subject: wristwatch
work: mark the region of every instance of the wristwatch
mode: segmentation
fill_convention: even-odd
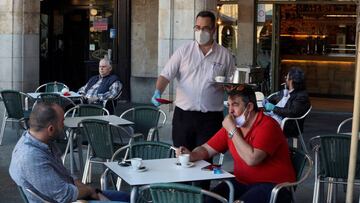
[[[229,139],[233,139],[232,138],[237,130],[236,126],[235,128],[232,129],[228,134]]]

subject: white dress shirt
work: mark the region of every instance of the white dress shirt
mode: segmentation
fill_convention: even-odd
[[[234,61],[230,51],[214,42],[212,47],[205,56],[195,41],[193,41],[182,46],[175,52],[165,66],[161,73],[161,75],[170,81],[176,78],[177,84],[175,105],[183,110],[190,111],[199,111],[203,112],[214,111],[223,111],[223,105],[224,91],[222,87],[213,83],[215,76],[225,76],[228,78],[234,72]]]

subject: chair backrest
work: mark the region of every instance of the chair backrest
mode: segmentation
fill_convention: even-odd
[[[114,152],[114,149],[113,140],[110,128],[109,122],[101,120],[95,119],[84,119],[83,121],[79,123],[79,127],[82,127],[83,131],[82,131],[86,136],[93,151],[93,155],[96,157],[106,159],[111,159],[112,156]]]
[[[156,107],[150,106],[139,106],[127,110],[120,115],[120,117],[128,120],[134,122],[134,126],[133,126],[135,134],[136,133],[140,133],[144,135],[144,140],[147,135],[150,129],[154,127],[157,127],[159,122],[160,117],[162,114],[163,119],[160,124],[165,124],[166,120],[166,115],[163,111]]]
[[[309,114],[312,109],[312,106],[309,107],[309,108],[302,116],[298,117],[291,118],[289,117],[284,118],[281,123],[281,129],[284,129],[285,123],[289,120],[295,120],[295,122],[296,122],[299,133],[302,133],[299,131],[301,131],[298,121],[299,120],[303,119]]]
[[[24,116],[23,101],[22,97],[27,94],[25,94],[18,91],[10,90],[4,90],[0,92],[2,98],[7,112],[8,118],[19,119],[23,118]]]
[[[140,196],[139,200],[142,201],[141,196],[145,191],[150,190],[151,198],[152,198],[152,202],[157,203],[182,203],[186,202],[197,203],[202,203],[205,195],[210,196],[218,200],[223,203],[227,203],[227,200],[221,196],[212,192],[204,190],[198,187],[190,185],[185,184],[173,183],[159,183],[157,184],[153,184],[141,187],[140,190]]]
[[[348,175],[348,165],[350,156],[350,152],[351,136],[349,135],[343,135],[337,134],[339,135],[334,135],[320,136],[320,144],[319,153],[320,169],[321,173],[324,177],[328,177],[341,178],[347,179]],[[359,177],[360,173],[360,157],[357,157],[356,177]],[[358,155],[360,151],[358,148]]]
[[[258,107],[262,107],[262,102],[265,98],[264,94],[262,92],[256,91],[255,94]]]
[[[51,103],[55,103],[59,105],[64,109],[67,108],[76,106],[75,105],[75,103],[70,99],[59,94],[55,93],[41,93],[38,97],[38,101],[41,101]]]
[[[120,91],[115,98],[110,99],[106,100],[103,104],[104,108],[108,109],[111,114],[115,114],[114,113],[116,109],[117,104],[120,97],[121,97],[122,91]]]
[[[348,118],[342,121],[339,125],[337,129],[337,133],[339,134],[340,133],[351,133],[351,130],[347,132],[341,132],[341,131],[344,127],[345,126],[349,126],[346,124],[351,123],[352,125],[351,120],[352,122],[352,117]]]
[[[88,104],[79,104],[74,107],[70,108],[64,115],[64,117],[69,117],[67,116],[75,117],[90,116],[105,115],[109,115],[109,114],[108,110],[98,105]]]
[[[63,83],[55,81],[54,82],[50,82],[45,84],[40,85],[35,91],[36,92],[59,92],[64,88],[70,89],[68,87],[68,86]]]
[[[136,157],[141,158],[145,160],[150,159],[155,159],[170,158],[175,157],[175,153],[170,144],[165,143],[161,142],[146,141],[142,142],[136,142],[130,145],[130,158],[134,158]]]
[[[275,186],[272,190],[270,199],[269,203],[273,203],[277,202],[277,198],[279,193],[281,189],[286,187],[292,191],[292,194],[295,190],[294,186],[295,187],[305,181],[309,176],[312,171],[313,166],[313,162],[310,156],[302,151],[298,149],[290,147],[290,156],[294,170],[295,170],[296,180],[295,182],[289,182],[281,183]],[[308,164],[306,172],[303,174],[304,169],[306,164]],[[292,196],[294,199],[294,195],[293,193]]]

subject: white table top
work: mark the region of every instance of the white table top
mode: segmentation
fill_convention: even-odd
[[[69,96],[65,96],[62,94],[60,93],[62,92],[47,92],[46,93],[53,93],[60,94],[62,96],[70,98],[78,98],[82,97],[81,95],[75,92],[71,91],[69,92],[70,94]],[[37,98],[40,94],[44,93],[46,92],[43,92],[30,92],[32,93],[27,93],[28,95],[34,99],[38,99]]]
[[[168,158],[170,159],[165,159],[143,160],[143,164],[148,170],[141,172],[134,170],[131,166],[125,167],[118,165],[118,162],[109,162],[105,163],[106,166],[129,184],[132,186],[136,186],[157,183],[185,182],[191,181],[225,179],[234,178],[235,176],[223,170],[221,174],[214,174],[213,171],[205,171],[200,169],[203,167],[209,165],[209,163],[205,161],[201,160],[196,162],[194,166],[188,168],[184,168],[180,166],[176,165],[177,158]]]
[[[106,121],[113,125],[131,125],[135,123],[119,117],[115,115],[108,115],[110,116],[105,115],[103,116],[93,116],[75,117],[65,117],[64,125],[67,127],[72,128],[77,128],[79,123],[83,120],[86,119],[98,119]]]

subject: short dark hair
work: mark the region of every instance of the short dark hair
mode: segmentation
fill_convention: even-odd
[[[54,108],[55,104],[53,103],[42,102],[38,102],[34,107],[30,115],[29,125],[31,130],[38,132],[46,128],[51,124],[53,124],[57,121],[58,117],[56,110]]]
[[[201,11],[197,14],[196,19],[199,17],[209,17],[211,19],[212,25],[213,27],[211,28],[215,28],[215,19],[216,19],[214,14],[213,12],[204,10],[205,11]]]
[[[242,85],[228,92],[228,96],[231,98],[233,98],[235,96],[241,97],[243,101],[245,104],[246,105],[251,102],[254,106],[254,111],[257,112],[259,111],[257,104],[257,102],[255,92],[252,88],[252,87],[246,85]]]
[[[293,67],[289,70],[288,74],[289,78],[287,79],[291,79],[293,82],[293,88],[296,90],[304,90],[306,88],[305,83],[305,75],[303,71],[298,67]]]

